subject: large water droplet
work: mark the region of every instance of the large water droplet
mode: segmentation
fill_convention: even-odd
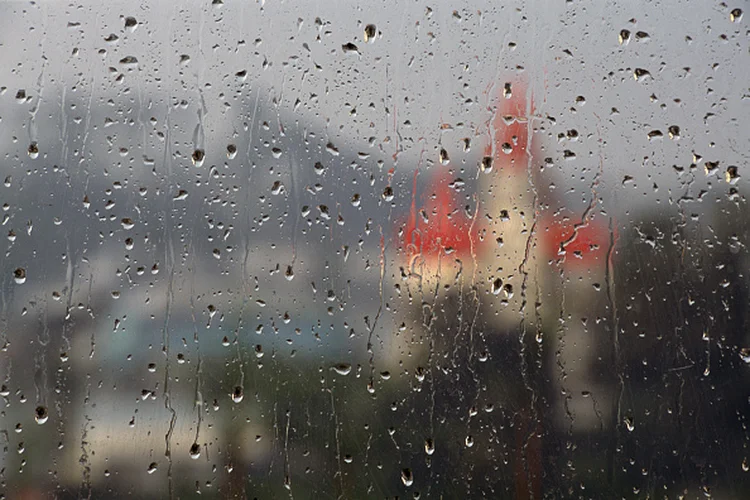
[[[244,398],[244,392],[242,387],[238,386],[236,386],[232,394],[232,399],[234,403],[240,403]]]
[[[408,487],[412,485],[413,483],[413,476],[412,472],[410,468],[403,468],[401,474],[401,479],[404,485]]]

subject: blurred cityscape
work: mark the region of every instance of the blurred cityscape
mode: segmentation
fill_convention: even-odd
[[[669,2],[615,7],[578,3],[417,2],[408,6],[265,2],[66,3],[49,1],[0,4],[0,125],[3,255],[0,294],[1,493],[8,499],[67,498],[749,498],[750,393],[749,214],[742,176],[748,157],[749,35],[740,4]]]

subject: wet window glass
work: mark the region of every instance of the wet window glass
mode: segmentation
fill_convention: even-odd
[[[746,182],[750,120],[750,37],[744,2],[431,1],[319,2],[209,0],[136,2],[5,1],[0,7],[0,422],[0,493],[7,499],[68,498],[750,498],[750,229]]]

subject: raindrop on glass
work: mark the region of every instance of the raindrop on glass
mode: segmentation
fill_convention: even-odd
[[[239,403],[243,400],[244,396],[244,392],[241,386],[236,386],[232,394],[232,399],[234,403]]]
[[[25,283],[27,277],[26,270],[23,268],[17,268],[14,272],[14,279],[17,284],[21,284]]]
[[[35,410],[35,419],[37,423],[41,425],[47,422],[49,416],[48,412],[47,407],[39,405]]]

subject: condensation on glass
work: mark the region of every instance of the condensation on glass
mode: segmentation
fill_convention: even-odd
[[[0,288],[0,488],[5,498],[700,498],[742,499],[750,496],[749,222],[745,182],[750,124],[750,34],[742,2],[397,2],[165,1],[149,2],[4,2],[0,7],[0,229],[2,252]]]

